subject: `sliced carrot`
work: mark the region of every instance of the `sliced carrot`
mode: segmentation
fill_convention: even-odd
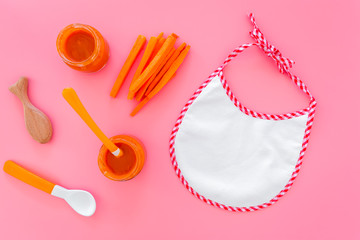
[[[173,47],[178,36],[174,34],[171,34],[166,40],[161,48],[154,58],[149,64],[148,66],[134,83],[130,88],[130,92],[135,92],[139,90],[144,83],[145,82],[150,78],[152,74],[154,74],[157,68],[162,62],[163,60],[171,50]]]
[[[146,65],[144,69],[146,69],[149,64],[156,55],[164,43],[166,39],[163,36],[163,32],[159,34],[157,38],[158,40],[154,50],[153,50],[152,54],[149,59],[149,60]],[[140,95],[142,96],[144,91],[146,90],[145,87],[142,87],[150,80],[147,80],[141,87],[140,89],[135,92],[132,92],[130,89],[128,96],[134,96],[131,98],[134,98],[136,96],[137,101],[139,101],[139,97]]]
[[[147,89],[145,93],[145,96],[148,96],[149,94],[154,88],[168,70],[173,63],[184,49],[186,47],[186,43],[182,43],[175,51],[171,57],[166,63],[159,73],[155,78],[150,84]]]
[[[145,66],[144,70],[146,68],[156,55],[164,43],[166,39],[163,36],[163,32],[158,35],[157,40],[158,40],[154,50],[153,51],[149,59],[149,60]]]
[[[161,32],[157,37],[158,43],[155,49],[157,53],[158,50],[159,52],[159,50],[165,41],[165,37],[164,39],[163,34],[165,33]],[[154,57],[154,56],[155,55],[151,56]]]
[[[115,97],[116,97],[117,94],[126,77],[132,66],[136,58],[143,47],[146,41],[146,39],[143,35],[139,35],[136,41],[127,58],[117,78],[111,91],[110,96]]]
[[[188,53],[190,49],[190,46],[187,46],[180,54],[176,60],[173,63],[169,69],[165,74],[160,81],[150,93],[147,97],[147,98],[151,98],[157,94],[172,78],[172,77],[176,71],[182,63]]]
[[[162,32],[158,35],[158,39],[162,38],[164,33]]]
[[[147,80],[143,86],[136,92],[136,97],[134,98],[138,101],[142,101],[140,100],[142,99],[144,94],[145,94],[145,90],[146,91],[149,84],[150,84],[149,82],[151,81],[152,77],[151,78]]]
[[[131,114],[129,115],[134,116],[140,111],[138,110],[142,110],[140,109],[144,107],[143,106],[152,98],[148,97],[145,97],[135,108],[131,113]],[[170,80],[174,77],[175,77],[176,73],[175,72],[173,76],[172,76]]]
[[[182,63],[188,53],[190,49],[190,46],[187,46],[180,54],[172,64],[161,80],[150,93],[150,94],[143,99],[136,107],[131,114],[131,116],[134,116],[140,109],[144,107],[144,105],[160,91],[175,75],[177,70]]]
[[[157,38],[158,40],[157,44],[149,60],[151,60],[147,63],[149,64],[156,55],[161,48],[164,43],[166,39],[163,37],[163,33],[161,33]]]
[[[168,61],[173,54],[174,54],[175,50],[175,48],[172,48],[172,49],[165,59],[163,61],[158,67],[155,72],[144,84],[137,93],[136,96],[136,100],[139,101],[142,99],[145,93],[149,86],[153,81],[164,66]]]
[[[134,116],[139,112],[139,110],[151,99],[147,97],[141,101],[135,108],[131,113],[131,114],[129,115]]]
[[[153,52],[158,41],[158,38],[156,37],[151,37],[147,46],[137,69],[133,77],[132,81],[130,85],[131,86],[140,75],[148,62]],[[134,97],[133,95],[129,93],[128,98],[128,99],[132,99]]]
[[[156,38],[155,46],[150,46],[153,47],[153,48],[149,54],[149,56],[147,56],[147,58],[143,66],[142,67],[141,72],[136,77],[134,74],[134,79],[136,79],[143,71],[151,61],[156,54],[159,50],[165,41],[165,38],[163,38],[163,32],[161,32]],[[149,41],[149,46],[150,44],[150,42],[151,38]],[[145,52],[144,55],[145,57]]]

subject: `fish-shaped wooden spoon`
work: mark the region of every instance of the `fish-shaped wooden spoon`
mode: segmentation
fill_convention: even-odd
[[[28,131],[32,137],[32,138],[41,143],[47,143],[51,139],[52,135],[52,125],[48,117],[31,103],[28,97],[28,79],[22,76],[15,84],[9,87],[9,90],[19,98],[23,105],[24,113],[25,124]]]

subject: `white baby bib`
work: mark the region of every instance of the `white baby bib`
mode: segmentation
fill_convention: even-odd
[[[316,102],[303,82],[288,71],[294,62],[281,56],[280,52],[266,41],[263,35],[258,28],[252,15],[250,15],[255,30],[250,35],[255,38],[256,43],[242,45],[234,50],[225,61],[201,86],[194,94],[185,106],[178,119],[172,133],[170,143],[170,156],[177,175],[188,190],[198,198],[207,203],[231,211],[254,211],[271,205],[287,192],[298,174],[307,145],[315,111]],[[241,105],[229,88],[223,74],[223,68],[239,53],[253,45],[258,46],[269,56],[275,60],[281,72],[287,74],[301,90],[305,92],[310,98],[309,107],[296,112],[280,115],[263,114],[255,112]]]

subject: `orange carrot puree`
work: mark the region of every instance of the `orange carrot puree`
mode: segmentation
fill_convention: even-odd
[[[67,40],[65,44],[65,50],[67,54],[73,61],[77,61],[78,62],[83,61],[89,58],[92,54],[94,50],[95,46],[95,42],[93,36],[92,36],[87,32],[80,30],[72,33],[67,39]]]
[[[129,145],[121,143],[116,143],[117,146],[122,150],[124,154],[120,157],[118,158],[113,155],[110,151],[107,151],[106,158],[106,162],[108,166],[114,173],[118,175],[122,175],[127,173],[131,171],[135,167],[136,161],[136,156],[134,151]]]

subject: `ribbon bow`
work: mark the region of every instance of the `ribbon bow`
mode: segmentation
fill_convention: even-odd
[[[254,28],[252,32],[250,32],[250,36],[253,37],[259,47],[270,57],[275,61],[281,73],[288,72],[289,72],[289,70],[295,63],[294,61],[287,58],[283,57],[279,50],[269,43],[265,38],[263,33],[261,32],[256,23],[253,15],[251,12],[250,17],[250,19],[254,26]]]

